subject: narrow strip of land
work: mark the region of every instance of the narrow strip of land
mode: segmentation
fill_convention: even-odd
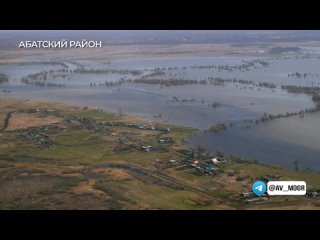
[[[15,112],[10,112],[8,113],[7,114],[4,120],[4,123],[1,129],[0,128],[0,132],[4,132],[7,127],[8,127],[10,118],[11,118],[12,114],[13,113]]]

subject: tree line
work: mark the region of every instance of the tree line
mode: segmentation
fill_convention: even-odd
[[[136,70],[120,69],[90,69],[90,70],[82,68],[78,68],[74,70],[74,73],[87,74],[106,74],[110,73],[115,74],[124,74],[122,75],[130,74],[135,76],[138,75],[140,75],[144,72],[140,70]]]
[[[6,74],[0,73],[0,84],[1,84],[5,83],[9,81],[9,78]]]
[[[283,85],[282,84],[281,89],[285,90],[290,93],[302,93],[313,96],[312,97],[312,100],[317,103],[319,103],[320,101],[320,87],[311,86],[313,87],[306,86],[302,86],[288,85]]]

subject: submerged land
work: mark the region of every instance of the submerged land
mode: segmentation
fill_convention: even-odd
[[[282,39],[284,33],[257,37],[254,32],[251,39],[239,35],[235,40],[233,34],[216,39],[200,33],[181,37],[165,38],[160,33],[147,37],[142,32],[140,38],[124,37],[119,41],[106,37],[106,43],[102,49],[16,49],[14,42],[21,40],[18,36],[2,40],[0,34],[0,209],[274,209],[320,209],[320,73],[319,69],[320,53],[320,39],[303,40],[304,34],[294,32]],[[257,180],[288,180],[307,181],[307,196],[255,196],[251,190],[251,184]]]

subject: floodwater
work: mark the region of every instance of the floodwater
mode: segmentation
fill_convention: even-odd
[[[253,121],[261,117],[264,113],[277,114],[288,112],[295,112],[316,106],[309,96],[302,94],[291,94],[280,89],[280,85],[320,86],[320,60],[318,55],[280,57],[270,56],[255,58],[251,57],[227,56],[218,57],[152,58],[123,59],[114,61],[85,59],[77,60],[76,56],[70,57],[60,53],[55,55],[25,56],[22,61],[59,61],[68,65],[68,69],[75,70],[78,64],[87,69],[102,69],[143,70],[143,75],[150,74],[154,68],[163,68],[164,75],[153,77],[164,79],[176,78],[183,79],[196,79],[200,80],[219,77],[226,78],[233,78],[263,82],[275,83],[278,87],[274,89],[264,88],[236,83],[227,83],[223,86],[211,85],[195,85],[173,86],[167,87],[158,85],[125,83],[118,86],[108,87],[104,86],[104,82],[116,82],[123,78],[134,79],[134,75],[117,73],[94,74],[68,73],[66,78],[58,77],[46,81],[53,83],[63,83],[66,87],[44,87],[22,84],[20,79],[31,73],[61,69],[60,65],[0,65],[0,72],[9,75],[10,79],[9,83],[1,84],[0,90],[11,90],[11,94],[1,92],[0,96],[46,100],[103,109],[107,111],[138,115],[150,120],[193,127],[204,130],[218,123],[236,123],[236,127],[229,128],[224,132],[214,134],[201,132],[191,137],[189,141],[191,146],[205,145],[212,153],[217,149],[221,149],[226,152],[255,159],[263,163],[268,163],[293,168],[293,161],[299,161],[302,169],[309,168],[320,172],[320,113],[306,114],[304,118],[294,117],[283,119],[278,119],[254,126],[248,130],[240,127],[249,120]],[[248,68],[237,68],[249,61],[258,59],[268,63],[268,67],[258,63]],[[306,78],[289,77],[288,75],[295,72],[308,73]],[[233,70],[219,69],[211,66],[222,66],[229,65]],[[213,108],[211,104],[219,102],[219,106]],[[162,118],[155,118],[159,113]],[[94,86],[89,85],[94,82]]]
[[[32,88],[16,88],[14,95],[25,98],[33,98],[66,103],[83,106],[98,107],[107,111],[117,112],[121,109],[122,113],[141,115],[149,119],[175,124],[183,125],[197,128],[204,129],[221,122],[236,122],[246,120],[254,120],[262,116],[265,112],[273,114],[277,114],[289,111],[299,111],[303,109],[315,106],[308,96],[301,94],[289,94],[280,90],[273,92],[269,89],[259,91],[248,89],[240,89],[235,87],[215,86],[211,85],[207,86],[186,86],[168,87],[160,88],[156,86],[141,84],[126,84],[120,87],[109,88],[103,87],[95,87],[87,89],[82,87],[69,89],[52,89],[48,88],[44,89],[40,87],[36,89]],[[153,115],[157,115],[162,114],[162,119],[153,119]],[[213,102],[219,102],[221,105],[217,107],[212,107]]]
[[[218,133],[200,132],[194,135],[189,142],[191,146],[196,147],[200,144],[204,146],[212,152],[220,149],[231,154],[248,157],[257,160],[261,163],[274,164],[272,165],[283,166],[293,170],[295,163],[293,162],[298,161],[301,170],[310,169],[314,171],[320,171],[320,128],[319,123],[320,117],[320,113],[306,115],[302,120],[298,117],[294,117],[287,119],[278,119],[261,125],[255,126],[249,129],[241,128],[229,128],[227,131]]]

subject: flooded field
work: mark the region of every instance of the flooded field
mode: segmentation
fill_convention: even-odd
[[[189,142],[194,147],[198,146],[200,143],[208,149],[213,152],[219,149],[235,155],[246,156],[261,163],[265,163],[279,166],[283,166],[292,169],[307,170],[320,171],[319,161],[320,151],[320,129],[319,124],[320,114],[317,113],[313,115],[307,116],[303,119],[296,117],[288,119],[280,119],[258,126],[249,129],[237,128],[231,128],[223,132],[218,133],[200,132],[194,135]]]
[[[145,57],[112,59],[102,53],[89,56],[85,54],[69,54],[63,53],[24,56],[16,59],[17,63],[0,63],[0,72],[8,76],[9,80],[0,84],[1,96],[17,98],[37,99],[97,108],[116,113],[138,115],[150,120],[193,127],[200,130],[188,141],[193,148],[202,145],[212,152],[220,149],[225,152],[255,159],[262,163],[274,164],[290,168],[299,166],[302,170],[308,168],[320,172],[320,112],[306,112],[306,110],[316,108],[317,104],[310,94],[288,92],[280,86],[287,85],[313,87],[320,87],[320,57],[317,49],[305,48],[304,52],[276,55],[259,53],[257,57],[240,55],[204,57],[200,56],[186,57]],[[275,119],[258,124],[252,124],[264,115],[268,116],[299,112],[299,116],[292,116]],[[220,122],[228,126],[226,131],[215,133],[204,131]],[[247,126],[248,121],[251,125]]]

